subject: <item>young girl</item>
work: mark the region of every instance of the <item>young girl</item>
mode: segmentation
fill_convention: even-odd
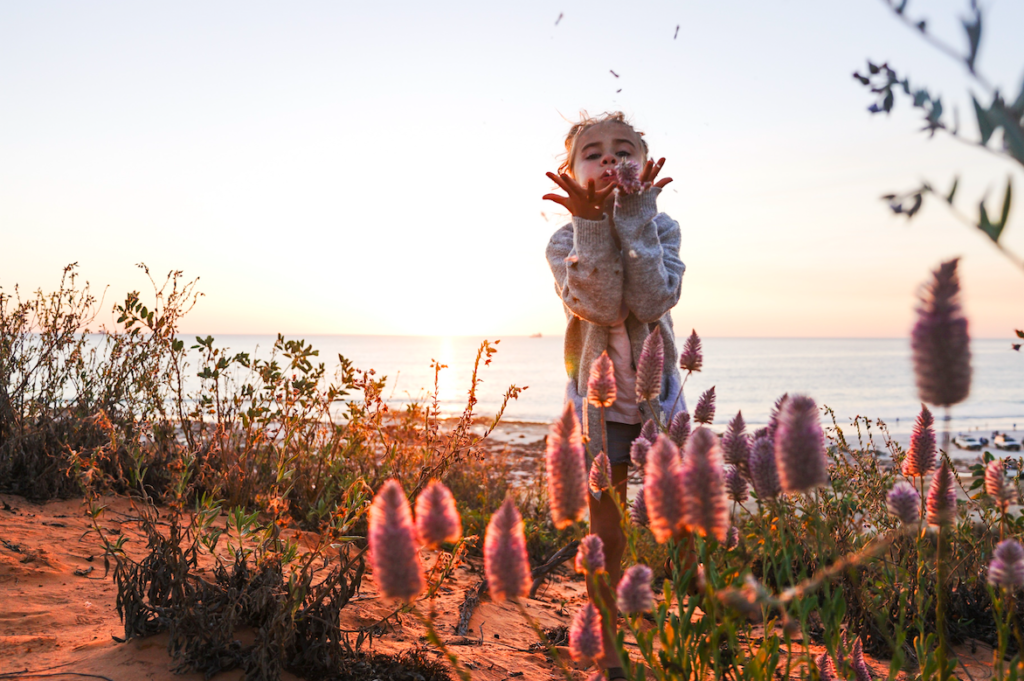
[[[658,326],[664,343],[664,374],[658,403],[653,405],[662,424],[668,424],[674,409],[686,409],[680,393],[677,351],[670,310],[679,300],[684,265],[679,257],[680,233],[678,223],[656,209],[656,198],[672,178],[657,179],[665,160],[649,161],[646,142],[619,111],[592,118],[586,116],[571,128],[564,143],[568,154],[558,173],[546,173],[567,195],[547,194],[543,198],[565,206],[573,220],[555,232],[545,250],[567,318],[564,348],[568,380],[566,399],[573,402],[583,425],[590,460],[602,447],[600,413],[585,400],[592,363],[606,350],[614,363],[617,399],[606,411],[607,447],[618,498],[626,499],[626,482],[631,443],[640,433],[642,423],[653,417],[647,402],[636,402],[636,368],[645,339]],[[618,508],[609,494],[597,500],[589,495],[590,531],[602,539],[612,589],[618,584],[625,545]],[[617,184],[615,166],[630,161],[640,164],[641,190],[627,194]],[[609,679],[626,678],[614,647],[606,632],[603,659],[598,661]],[[614,591],[602,589],[601,597],[615,624],[616,608]]]

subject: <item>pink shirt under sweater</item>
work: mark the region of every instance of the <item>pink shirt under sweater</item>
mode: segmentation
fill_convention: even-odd
[[[614,373],[616,384],[616,399],[612,406],[606,409],[605,417],[607,421],[628,424],[640,424],[642,420],[636,401],[636,372],[633,366],[631,344],[624,323],[629,311],[623,302],[617,322],[610,327],[607,352],[614,365]]]

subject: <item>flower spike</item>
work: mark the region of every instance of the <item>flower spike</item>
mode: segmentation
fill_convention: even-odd
[[[911,346],[918,393],[922,401],[938,406],[949,406],[960,402],[968,396],[971,382],[971,354],[967,320],[961,311],[959,281],[957,273],[958,258],[943,263],[933,272],[931,281],[923,288],[917,310],[917,319],[911,333]]]

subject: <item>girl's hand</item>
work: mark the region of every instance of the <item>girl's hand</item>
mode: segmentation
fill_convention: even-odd
[[[546,175],[567,193],[567,197],[556,194],[545,194],[542,199],[555,202],[563,206],[574,216],[589,220],[600,220],[603,214],[616,185],[612,183],[603,189],[597,191],[594,180],[589,180],[586,190],[572,178],[566,174],[555,175],[549,171]]]
[[[671,178],[664,178],[655,182],[655,180],[660,172],[666,160],[663,156],[656,163],[652,160],[648,160],[641,173],[640,180],[642,186],[652,186],[660,189],[674,180]]]

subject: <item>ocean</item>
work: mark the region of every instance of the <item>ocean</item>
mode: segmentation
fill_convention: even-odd
[[[704,390],[716,386],[716,424],[723,426],[741,409],[746,422],[755,428],[765,424],[774,401],[785,392],[804,394],[833,409],[840,425],[846,426],[855,415],[884,420],[893,434],[909,433],[920,409],[912,369],[908,339],[703,338],[704,369],[688,378],[684,394],[691,409]],[[460,415],[466,403],[476,351],[483,338],[476,337],[338,336],[304,336],[304,340],[316,347],[330,372],[336,367],[339,353],[362,369],[374,369],[378,377],[387,376],[386,396],[396,408],[413,401],[425,403],[431,399],[434,382],[432,359],[448,366],[439,376],[439,401],[444,416]],[[527,389],[506,409],[504,421],[548,423],[560,414],[566,381],[561,337],[502,337],[490,366],[480,366],[476,413],[487,418],[496,412],[506,389],[513,384]],[[951,409],[953,431],[1017,430],[1024,427],[1024,353],[1012,351],[1009,340],[972,340],[973,380],[969,399]],[[275,336],[225,335],[216,337],[216,345],[267,356]],[[685,337],[676,342],[681,348]]]

